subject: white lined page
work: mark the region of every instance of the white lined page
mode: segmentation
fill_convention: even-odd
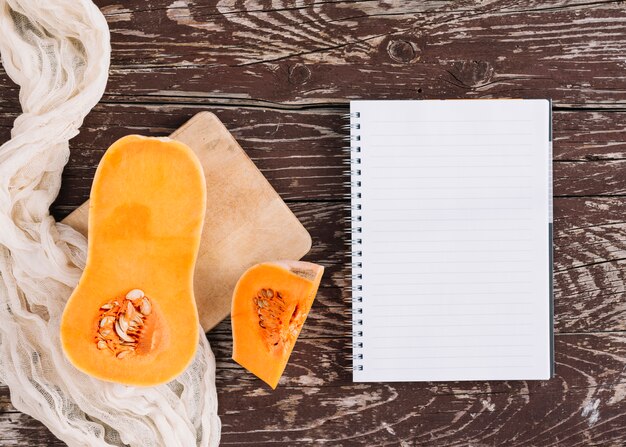
[[[352,261],[363,266],[354,269],[354,381],[407,381],[548,379],[551,375],[551,172],[550,103],[545,100],[451,100],[447,101],[352,101],[351,108],[353,131],[353,146],[360,146],[360,152],[352,152],[353,182],[361,181],[353,190],[353,217],[362,219],[353,223],[354,241],[359,240]]]

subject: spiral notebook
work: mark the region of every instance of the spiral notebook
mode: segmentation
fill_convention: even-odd
[[[552,291],[552,171],[551,105],[548,100],[427,100],[421,101],[354,101],[350,103],[352,227],[353,378],[356,382],[479,380],[542,380],[553,376]]]

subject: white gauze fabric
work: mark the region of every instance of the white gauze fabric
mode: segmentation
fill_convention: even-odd
[[[10,140],[0,146],[0,380],[9,387],[13,406],[40,420],[58,437],[71,446],[213,446],[219,443],[220,431],[215,384],[215,360],[202,330],[197,355],[192,365],[177,379],[166,385],[149,388],[126,387],[97,380],[78,371],[65,359],[60,346],[59,326],[64,304],[77,283],[86,260],[86,240],[70,228],[54,221],[47,210],[59,192],[62,170],[69,157],[68,141],[77,134],[84,118],[101,97],[106,84],[110,55],[109,33],[106,21],[98,9],[89,0],[0,0],[0,51],[5,69],[13,81],[19,85],[23,114],[16,119]]]

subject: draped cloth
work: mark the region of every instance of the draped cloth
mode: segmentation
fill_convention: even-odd
[[[48,210],[59,191],[62,171],[69,158],[69,140],[77,135],[84,118],[101,97],[107,81],[110,55],[110,39],[107,23],[98,8],[88,0],[0,0],[0,53],[6,73],[20,88],[19,99],[23,112],[15,121],[10,140],[0,146],[0,380],[9,387],[13,406],[44,423],[56,436],[71,446],[213,446],[219,443],[220,431],[215,384],[215,359],[202,330],[196,357],[191,366],[177,379],[165,385],[150,388],[128,387],[97,380],[75,369],[62,354],[59,334],[60,320],[65,303],[78,281],[85,264],[87,247],[85,238],[69,227],[55,221]]]

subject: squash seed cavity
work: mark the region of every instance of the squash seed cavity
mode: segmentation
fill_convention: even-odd
[[[269,351],[273,351],[286,352],[295,342],[307,315],[300,311],[300,307],[297,303],[294,308],[290,308],[282,293],[269,288],[259,289],[253,301],[258,317],[258,324],[261,331],[267,347]]]
[[[136,351],[144,331],[147,317],[152,313],[152,305],[149,298],[139,289],[133,289],[123,298],[109,301],[100,306],[95,341],[96,346],[99,350],[111,352],[118,359],[124,358]]]

